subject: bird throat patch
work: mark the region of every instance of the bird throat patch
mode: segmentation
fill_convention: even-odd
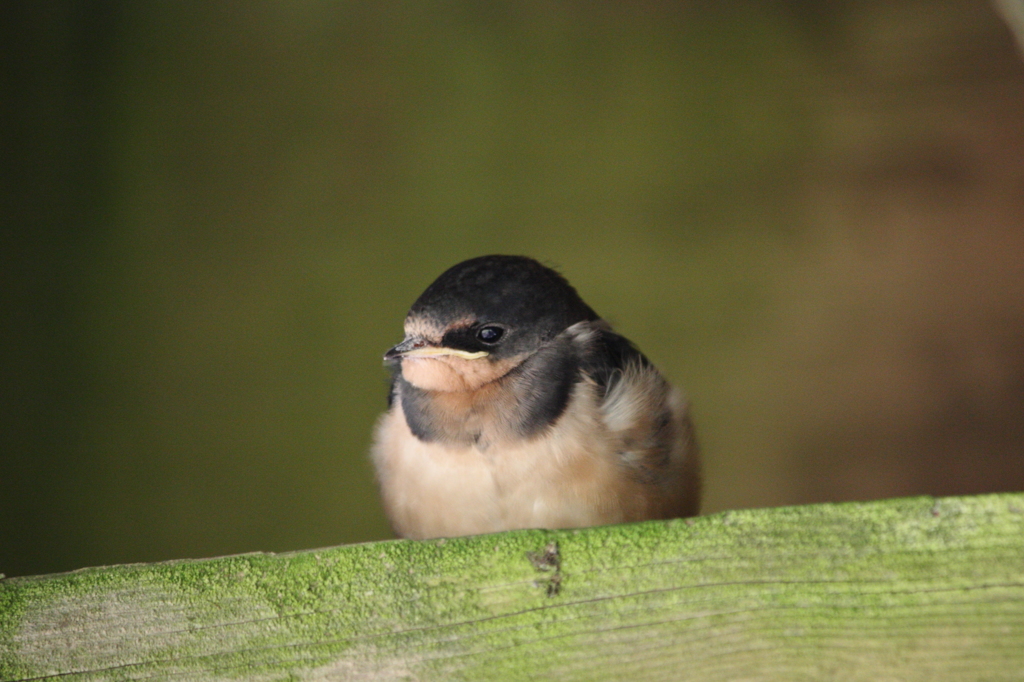
[[[491,369],[469,378],[445,376],[446,381],[475,382],[488,375],[495,377],[491,381],[478,384],[474,390],[446,391],[427,389],[412,379],[417,378],[420,382],[438,381],[439,373],[459,366],[452,359],[447,370],[431,367],[423,372],[418,364],[410,376],[403,361],[402,372],[396,386],[406,420],[413,434],[422,440],[485,446],[494,441],[516,440],[535,436],[560,417],[569,400],[573,385],[580,380],[577,361],[572,353],[560,353],[554,345],[524,358],[519,356],[496,362],[485,359],[465,361],[461,363],[478,363]],[[441,358],[429,358],[417,362],[441,364]]]
[[[437,355],[424,357],[406,357],[401,360],[402,377],[410,384],[422,390],[442,392],[472,392],[504,376],[520,362],[521,358],[515,357],[497,361],[491,361],[484,357],[472,359],[468,359],[454,355]]]

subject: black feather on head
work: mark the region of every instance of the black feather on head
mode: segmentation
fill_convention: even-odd
[[[563,276],[533,259],[521,256],[491,255],[467,260],[448,269],[429,286],[411,307],[408,317],[430,321],[446,331],[443,342],[445,346],[472,350],[487,348],[496,358],[531,350],[551,339],[576,322],[598,320],[599,316],[586,304]],[[491,325],[502,328],[504,335],[500,344],[485,344],[476,336],[479,329]]]

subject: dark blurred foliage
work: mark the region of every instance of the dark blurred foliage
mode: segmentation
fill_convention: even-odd
[[[7,3],[0,12],[2,224],[0,228],[0,570],[12,576],[109,563],[297,549],[388,537],[366,454],[374,419],[384,406],[383,350],[399,339],[405,309],[436,274],[463,258],[490,252],[528,253],[560,268],[592,305],[632,339],[691,397],[706,456],[707,510],[839,500],[1024,489],[1024,67],[1002,22],[981,2],[347,3],[312,0],[299,3]]]

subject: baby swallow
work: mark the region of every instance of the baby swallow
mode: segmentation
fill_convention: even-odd
[[[521,528],[566,528],[695,515],[699,509],[700,485],[698,453],[685,401],[641,352],[595,313],[560,274],[528,257],[494,255],[470,259],[447,270],[416,299],[405,320],[405,339],[383,356],[393,369],[388,411],[378,421],[372,453],[385,509],[395,532],[402,537],[425,538],[477,534]]]

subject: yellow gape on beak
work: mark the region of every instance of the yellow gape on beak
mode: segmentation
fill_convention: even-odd
[[[490,354],[486,351],[480,351],[472,352],[444,347],[426,346],[401,353],[403,358],[416,357],[424,357],[453,356],[468,360],[478,359]]]
[[[467,360],[478,359],[489,355],[488,351],[467,351],[434,345],[421,337],[415,335],[406,338],[403,342],[390,349],[384,356],[385,363],[396,362],[406,358],[425,358],[447,356],[452,356]]]

